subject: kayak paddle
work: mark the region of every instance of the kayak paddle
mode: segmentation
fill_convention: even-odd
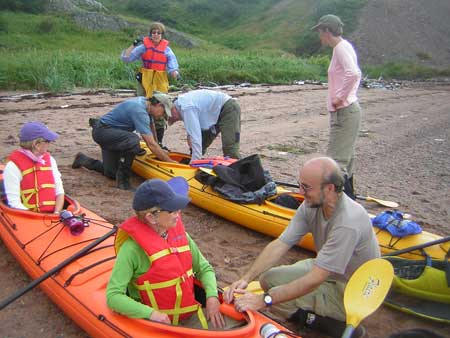
[[[4,309],[8,305],[14,301],[19,298],[24,294],[31,290],[36,286],[62,269],[87,253],[102,242],[116,233],[118,228],[116,226],[110,231],[65,260],[38,278],[34,280],[27,286],[9,297],[1,302],[0,303],[0,310]]]
[[[366,196],[356,195],[356,198],[362,200],[371,201],[379,204],[386,207],[391,208],[398,208],[399,206],[400,205],[396,202],[392,201],[388,201],[375,198],[368,196]]]
[[[392,201],[388,201],[380,199],[367,196],[356,195],[356,198],[362,200],[370,201],[375,202],[383,206],[391,208],[395,208],[399,207],[399,203]],[[300,185],[283,182],[275,181],[276,184],[288,187],[299,188],[299,186]]]
[[[450,241],[450,236],[435,240],[421,244],[420,244],[402,249],[388,253],[382,256],[394,256],[403,254],[409,252],[426,248],[435,245],[443,243]]]
[[[383,302],[390,288],[394,275],[394,270],[392,264],[382,258],[377,258],[366,262],[357,269],[353,274],[347,284],[344,293],[344,305],[346,313],[346,328],[341,338],[350,338],[356,328],[362,320],[374,312]]]

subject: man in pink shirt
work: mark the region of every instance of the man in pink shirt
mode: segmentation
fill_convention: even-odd
[[[361,72],[358,66],[357,57],[356,53],[352,45],[346,40],[342,38],[343,28],[344,25],[338,16],[332,15],[325,15],[320,18],[318,24],[311,28],[319,33],[320,41],[323,46],[329,46],[333,48],[332,58],[328,70],[328,87],[327,108],[330,113],[330,137],[327,151],[327,155],[333,158],[339,165],[346,176],[345,191],[348,196],[355,199],[353,184],[353,165],[355,154],[355,142],[359,131],[361,115],[361,111],[356,94],[358,89],[361,77]]]

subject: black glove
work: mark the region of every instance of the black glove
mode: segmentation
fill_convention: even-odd
[[[133,46],[135,46],[135,48],[138,44],[139,45],[143,43],[143,38],[142,36],[137,38],[133,41]]]

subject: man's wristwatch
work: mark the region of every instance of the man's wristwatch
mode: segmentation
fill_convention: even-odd
[[[267,292],[266,291],[263,295],[263,300],[266,306],[270,307],[271,306],[272,306],[273,301],[271,295]]]

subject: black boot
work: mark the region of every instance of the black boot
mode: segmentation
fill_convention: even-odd
[[[307,311],[300,308],[289,318],[289,322],[290,321],[298,325],[300,330],[306,328],[308,328],[319,331],[324,334],[331,337],[336,338],[340,337],[344,331],[346,326],[344,322],[340,321],[327,317],[320,316],[311,311]]]
[[[356,196],[354,190],[353,175],[350,177],[346,176],[348,175],[346,173],[344,176],[345,181],[344,182],[344,191],[347,195],[349,197],[354,200],[356,200]]]
[[[119,169],[116,174],[116,178],[117,188],[124,190],[134,190],[131,186],[129,182],[129,177],[123,170]]]
[[[78,153],[77,153],[74,160],[72,164],[72,168],[75,169],[79,168],[84,167],[90,170],[93,170],[99,172],[103,174],[104,170],[102,162],[98,160],[93,159],[87,156],[80,152]]]
[[[129,179],[131,175],[131,166],[134,159],[135,155],[131,153],[126,154],[120,158],[119,163],[118,169],[116,175],[116,179],[117,187],[120,189],[127,190],[131,190],[133,191],[136,190],[132,188],[129,182]]]

